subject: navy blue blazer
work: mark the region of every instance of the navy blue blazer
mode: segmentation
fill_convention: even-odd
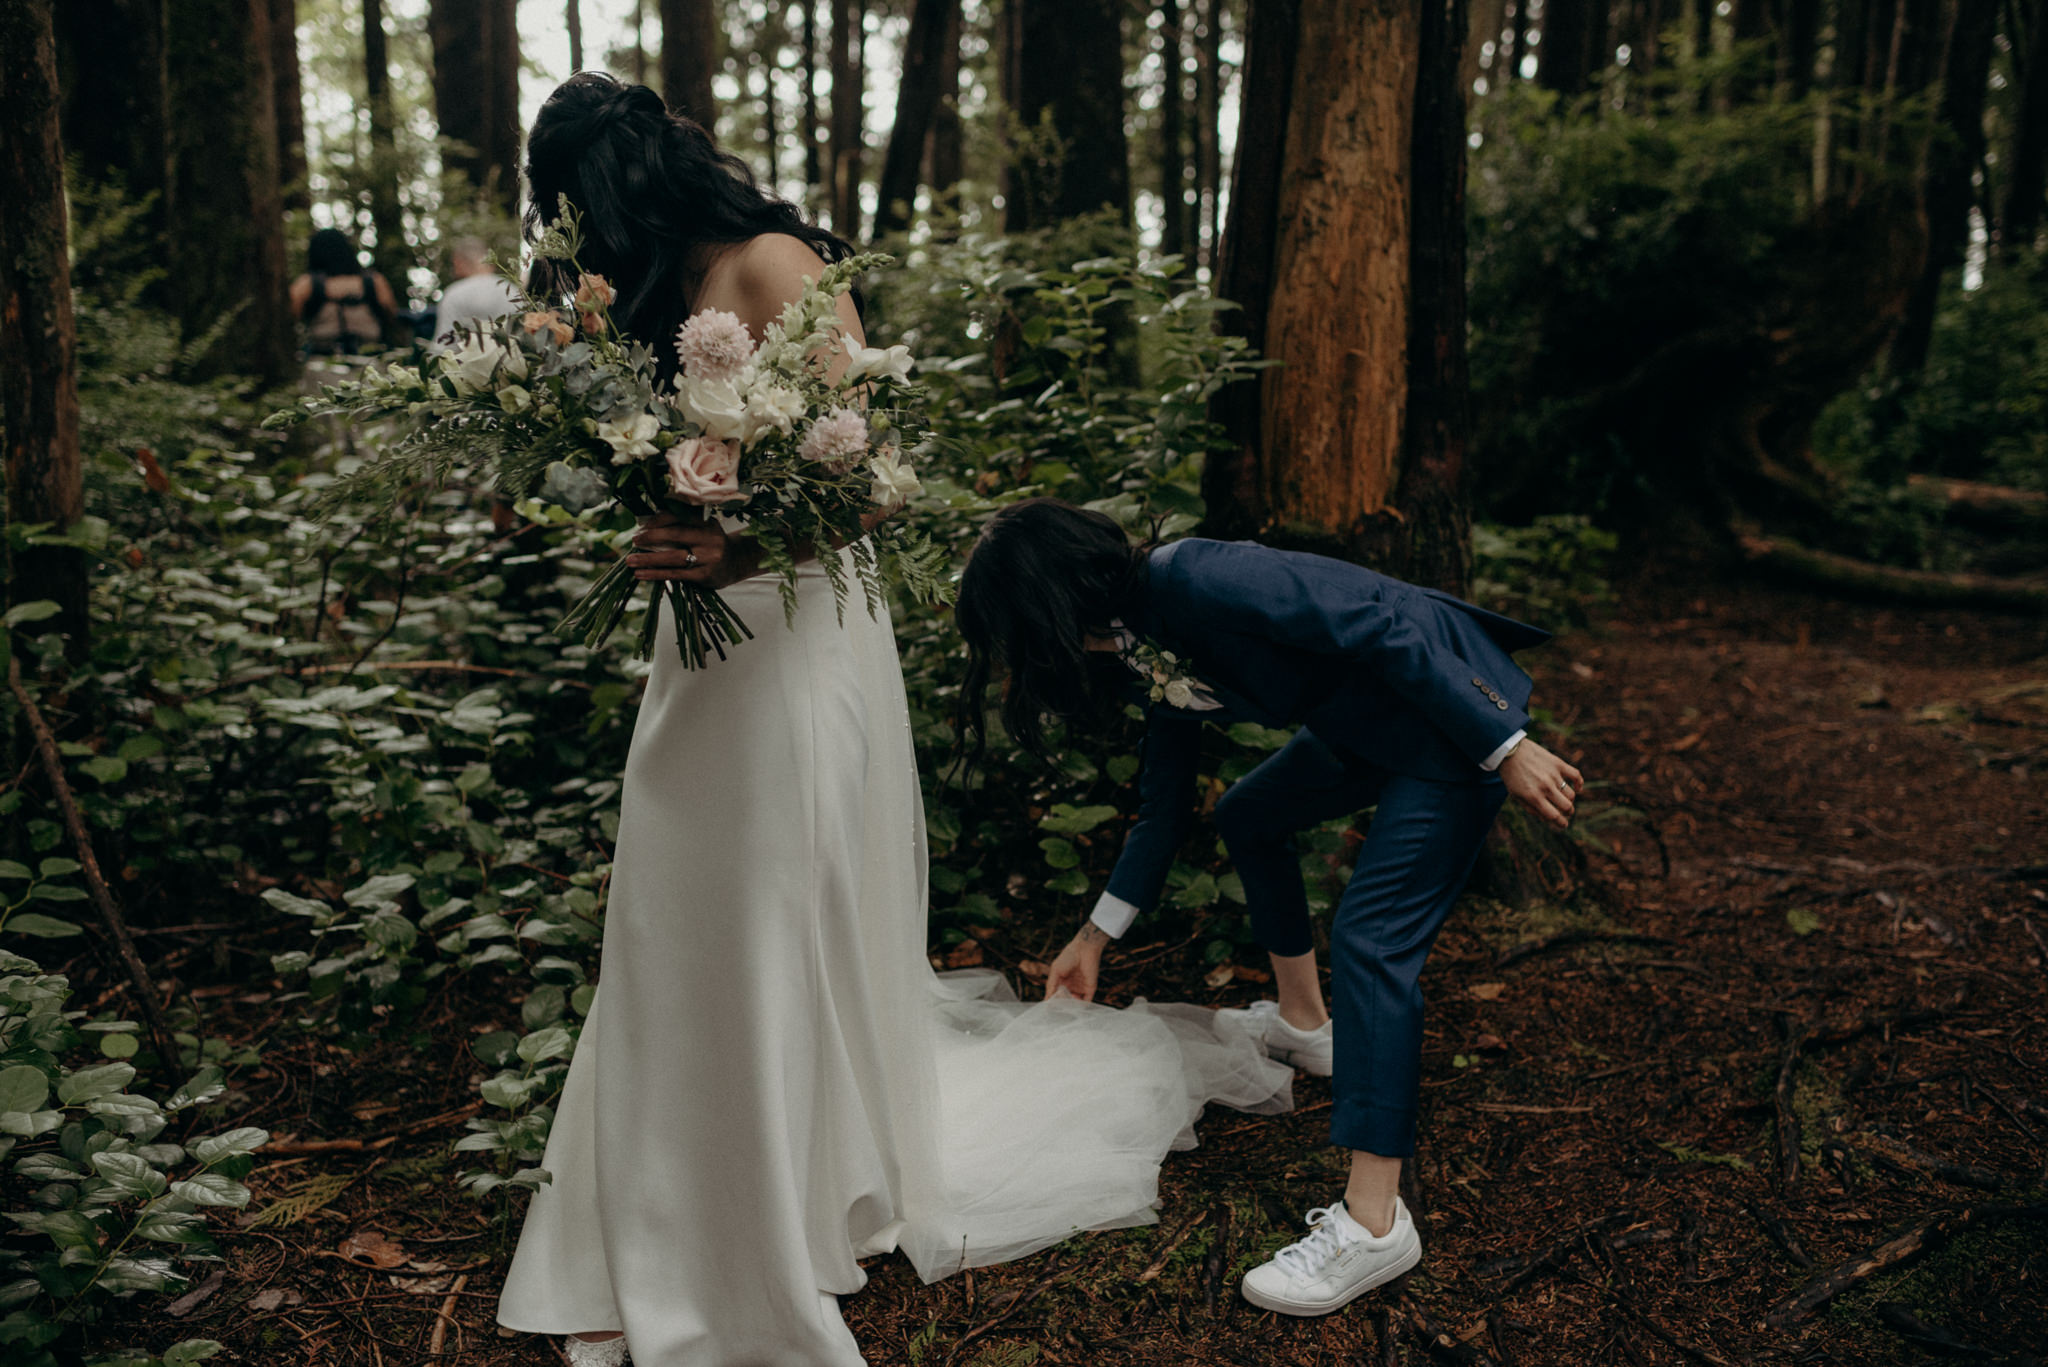
[[[1149,709],[1139,780],[1140,809],[1109,882],[1108,893],[1146,913],[1156,904],[1175,855],[1188,833],[1203,721],[1306,727],[1328,745],[1391,773],[1457,783],[1496,781],[1479,765],[1530,720],[1526,711],[1533,684],[1510,655],[1549,639],[1549,632],[1334,558],[1190,537],[1152,550],[1144,585],[1125,610],[1124,625],[1177,655],[1224,706],[1219,710],[1190,711],[1159,702]]]

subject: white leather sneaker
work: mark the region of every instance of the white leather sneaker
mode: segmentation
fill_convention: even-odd
[[[1317,1076],[1330,1076],[1333,1068],[1333,1021],[1327,1021],[1315,1031],[1299,1030],[1280,1017],[1278,1001],[1262,1000],[1247,1008],[1224,1008],[1217,1011],[1217,1018],[1249,1033],[1275,1059]]]
[[[563,1353],[570,1367],[624,1367],[628,1360],[628,1348],[624,1336],[597,1342],[593,1342],[568,1335],[562,1341]]]
[[[1416,1266],[1422,1257],[1421,1242],[1409,1213],[1397,1197],[1395,1222],[1385,1238],[1375,1238],[1348,1216],[1342,1203],[1308,1212],[1311,1235],[1280,1250],[1272,1260],[1248,1271],[1240,1288],[1246,1300],[1259,1307],[1288,1315],[1313,1316],[1331,1313],[1370,1290],[1396,1278]]]

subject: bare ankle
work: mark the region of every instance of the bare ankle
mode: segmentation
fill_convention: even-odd
[[[1297,1030],[1308,1032],[1319,1030],[1330,1018],[1326,1009],[1319,1003],[1306,1005],[1297,1003],[1283,1003],[1278,1010],[1282,1021]]]

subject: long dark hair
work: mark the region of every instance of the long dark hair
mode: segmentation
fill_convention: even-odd
[[[356,243],[343,230],[329,227],[316,230],[309,238],[307,256],[309,273],[330,276],[344,276],[364,273]]]
[[[686,317],[702,275],[696,248],[741,242],[769,232],[799,237],[829,263],[854,254],[848,243],[807,221],[798,208],[762,189],[743,160],[720,149],[702,125],[668,110],[659,95],[644,85],[627,85],[602,72],[580,72],[556,88],[543,105],[527,138],[525,235],[533,241],[557,218],[563,194],[582,216],[586,239],[580,262],[586,270],[605,276],[620,293],[612,312],[624,332],[652,346],[665,375],[677,364],[668,342]],[[537,297],[562,287],[558,262],[536,261],[528,286]]]
[[[1109,636],[1112,624],[1143,589],[1146,559],[1113,518],[1052,498],[1032,498],[1007,506],[989,519],[972,551],[961,579],[954,617],[969,648],[969,663],[958,703],[957,771],[972,772],[986,752],[985,692],[998,665],[1008,672],[1000,716],[1007,734],[1029,754],[1049,760],[1044,728],[1046,717],[1083,721],[1102,710],[1104,665],[1112,676],[1121,665],[1087,649],[1088,636]]]

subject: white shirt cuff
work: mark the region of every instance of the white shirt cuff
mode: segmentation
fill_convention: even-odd
[[[1121,938],[1134,921],[1138,913],[1137,907],[1105,891],[1100,898],[1090,918],[1091,922],[1113,939]]]
[[[1514,747],[1526,737],[1526,729],[1516,731],[1485,759],[1480,762],[1481,769],[1488,772],[1495,771]]]

